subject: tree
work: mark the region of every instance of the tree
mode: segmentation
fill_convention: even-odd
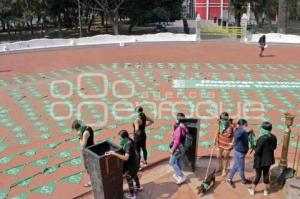
[[[135,25],[142,24],[154,22],[157,22],[168,21],[166,22],[178,20],[182,18],[183,0],[142,0],[144,1],[138,0],[128,0],[124,6],[125,8],[123,14],[130,19],[129,33]]]
[[[120,11],[122,8],[121,6],[128,0],[85,0],[86,1],[83,1],[84,6],[85,6],[94,10],[96,10],[100,12],[103,12],[104,16],[108,19],[113,28],[113,31],[115,35],[118,35],[119,33],[119,27]]]
[[[287,29],[288,15],[288,0],[279,0],[278,16],[278,20],[277,29],[278,33],[280,33],[285,34]]]

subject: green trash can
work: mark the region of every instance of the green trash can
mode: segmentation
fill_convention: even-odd
[[[198,145],[198,137],[200,129],[200,120],[198,119],[186,118],[184,118],[179,120],[179,122],[183,123],[188,129],[189,133],[191,134],[193,138],[193,142],[192,145],[186,152],[183,160],[184,164],[184,171],[191,171],[195,172],[196,168],[197,151]]]
[[[105,156],[105,152],[112,150],[118,152],[116,153],[121,153],[121,149],[118,146],[114,145],[108,141],[104,141],[102,142],[84,149],[83,150],[83,156],[88,172],[90,176],[95,199],[123,199],[123,161],[118,158],[114,156]]]

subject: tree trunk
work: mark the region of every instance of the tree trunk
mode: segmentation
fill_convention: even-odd
[[[104,26],[105,24],[105,16],[103,11],[101,14],[101,25]]]
[[[59,13],[58,20],[58,28],[59,38],[62,38],[62,23],[60,14]]]
[[[11,40],[11,36],[10,27],[10,23],[8,19],[7,22],[7,30],[9,38],[9,40]]]
[[[95,19],[95,15],[92,15],[92,17],[89,23],[87,31],[89,33],[92,25],[93,25]]]
[[[112,13],[109,15],[109,19],[112,26],[114,36],[115,35],[119,35],[119,29],[118,24],[119,26],[118,21],[119,23],[119,17],[118,13]]]
[[[2,30],[4,33],[6,30],[5,26],[5,22],[2,18],[1,20]]]
[[[279,0],[278,18],[277,30],[279,34],[280,33],[285,34],[287,29],[288,13],[288,0]]]
[[[32,36],[34,36],[34,30],[33,23],[33,19],[31,17],[30,22],[31,37]]]

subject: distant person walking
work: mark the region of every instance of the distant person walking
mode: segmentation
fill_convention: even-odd
[[[146,115],[143,111],[143,107],[139,106],[138,105],[135,109],[137,116],[135,120],[133,125],[134,131],[134,140],[137,151],[139,155],[140,158],[141,156],[141,149],[143,152],[143,157],[144,161],[142,162],[141,163],[141,168],[147,166],[147,155],[146,142],[147,138],[146,133],[146,127],[151,125],[154,123],[152,119],[147,116]]]
[[[83,122],[79,120],[74,120],[72,124],[72,130],[76,131],[76,132],[79,137],[79,141],[80,145],[83,149],[88,147],[94,145],[94,132],[92,128],[88,126],[86,126]],[[84,184],[84,187],[89,187],[91,186],[91,182],[89,181],[88,183]],[[84,159],[84,163],[85,169],[88,171],[87,165]]]
[[[249,133],[246,129],[248,125],[247,121],[244,119],[240,119],[238,122],[238,127],[234,132],[234,158],[233,156],[234,161],[233,166],[231,169],[227,182],[232,188],[236,188],[232,180],[238,169],[239,171],[240,177],[242,181],[242,184],[249,184],[252,182],[251,181],[245,178],[244,169],[245,171],[245,157],[249,149],[249,144],[248,146],[249,140]]]
[[[262,57],[263,57],[263,53],[265,49],[266,47],[267,49],[266,41],[266,37],[267,36],[263,35],[259,38],[259,43],[258,41],[260,49],[260,53],[259,56]]]
[[[266,196],[268,195],[269,183],[269,172],[271,165],[275,164],[274,151],[277,146],[277,139],[275,135],[271,133],[272,129],[272,124],[269,122],[263,122],[261,126],[261,128],[259,132],[260,136],[256,143],[255,150],[254,159],[254,163],[253,168],[255,169],[256,173],[255,179],[254,179],[253,183],[252,188],[249,188],[248,191],[250,195],[254,195],[256,190],[256,187],[260,180],[262,174],[263,174],[264,188],[264,195]]]

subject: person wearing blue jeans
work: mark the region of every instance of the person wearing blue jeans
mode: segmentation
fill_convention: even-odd
[[[232,180],[235,174],[238,170],[243,184],[250,184],[251,182],[250,180],[246,179],[244,172],[245,168],[245,157],[249,149],[248,143],[249,141],[249,132],[245,131],[248,125],[247,121],[244,119],[240,119],[238,122],[238,127],[234,132],[234,159],[233,167],[231,169],[227,182],[233,189],[235,186]]]
[[[182,123],[179,122],[179,119],[183,118],[186,116],[182,113],[178,113],[177,116],[177,125],[175,125],[175,129],[172,135],[173,139],[173,140],[170,145],[170,152],[171,156],[170,158],[169,165],[172,166],[175,172],[176,173],[172,176],[175,178],[177,184],[179,185],[185,182],[186,181],[186,177],[183,173],[182,171],[183,167],[183,158],[185,151],[183,145],[185,138],[186,134],[187,136],[188,131],[187,127]]]

